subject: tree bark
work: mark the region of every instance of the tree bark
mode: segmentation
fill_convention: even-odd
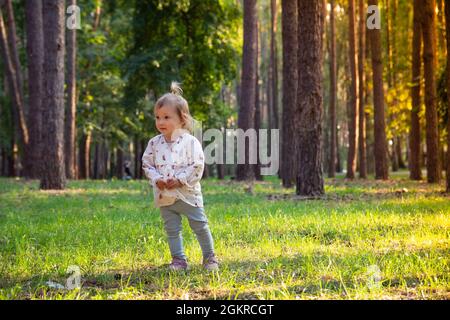
[[[270,52],[270,61],[269,78],[271,90],[271,103],[273,119],[271,129],[278,129],[279,127],[278,97],[278,70],[277,47],[276,35],[277,19],[277,4],[276,0],[270,0],[271,10],[271,29]]]
[[[337,88],[337,81],[336,46],[335,23],[335,1],[331,0],[330,3],[330,72],[330,105],[329,110],[330,144],[328,167],[328,178],[335,178],[336,168],[337,135],[336,112]]]
[[[406,168],[405,164],[403,160],[402,149],[402,141],[401,136],[397,136],[396,139],[396,152],[398,160],[397,161],[400,169],[404,169]]]
[[[238,114],[238,128],[242,129],[245,131],[251,128],[254,128],[255,114],[255,100],[256,90],[255,86],[256,82],[256,62],[257,50],[256,46],[257,28],[257,19],[256,0],[244,0],[244,43],[242,69],[241,92],[241,102]],[[245,153],[245,164],[237,164],[236,179],[240,181],[245,180],[254,180],[254,171],[251,164],[249,164],[249,149],[246,142]]]
[[[24,97],[22,68],[19,57],[19,51],[17,45],[19,42],[17,35],[17,31],[12,2],[11,0],[5,0],[4,4],[6,15],[6,20],[8,39],[9,48],[11,60],[14,68],[15,69],[17,85],[22,102],[24,120],[26,125],[28,125],[26,121],[27,119],[27,113],[26,102]],[[30,147],[29,141],[24,144],[23,137],[20,144],[21,152],[21,161],[23,168],[22,172],[19,174],[28,178],[32,177],[32,167],[33,165],[29,156],[27,156],[31,153],[29,149]]]
[[[381,50],[381,34],[379,29],[373,29],[368,32],[370,40],[373,75],[373,89],[374,111],[374,145],[375,167],[375,178],[384,180],[388,179],[387,147],[386,142],[386,132],[384,102],[383,73]],[[378,5],[378,0],[369,0],[369,5]]]
[[[12,111],[15,127],[18,132],[20,142],[24,150],[27,151],[29,140],[29,135],[25,115],[23,101],[23,97],[20,92],[19,83],[17,77],[17,69],[14,67],[13,58],[10,51],[8,41],[8,37],[3,17],[3,13],[0,6],[0,49],[6,71],[6,76],[8,84],[9,94],[11,97],[13,106]]]
[[[88,179],[90,176],[90,152],[91,138],[91,134],[89,131],[87,134],[83,134],[80,140],[79,151],[79,166],[78,175],[79,179]]]
[[[299,72],[298,77],[299,81],[298,84],[296,122],[297,136],[297,185],[296,192],[298,195],[311,196],[319,196],[324,194],[324,185],[322,171],[322,112],[323,114],[322,63],[323,59],[322,52],[322,45],[323,39],[322,35],[324,19],[323,0],[298,0],[298,68]]]
[[[28,125],[30,136],[30,143],[29,152],[26,156],[29,161],[29,169],[28,176],[31,178],[39,178],[41,162],[42,136],[42,111],[43,83],[44,44],[43,24],[42,15],[37,13],[42,13],[42,0],[28,0],[25,2],[26,18],[27,44],[28,72],[28,88],[29,96],[28,103],[29,107],[28,116]]]
[[[7,25],[8,39],[11,57],[14,67],[16,71],[16,75],[19,89],[22,100],[24,96],[23,83],[22,69],[19,57],[19,51],[17,47],[18,40],[17,35],[16,25],[14,16],[14,12],[12,2],[12,0],[5,0],[5,5],[7,20]]]
[[[255,129],[258,133],[261,128],[261,114],[260,97],[259,74],[259,57],[260,53],[259,44],[259,24],[257,21],[257,31],[258,29],[256,40],[257,52],[256,61],[256,65],[255,94]],[[257,154],[257,164],[254,165],[254,175],[257,181],[263,181],[263,177],[261,174],[261,165],[260,161],[259,152]],[[256,149],[259,150],[259,135],[257,135],[257,144]]]
[[[281,166],[283,186],[287,188],[292,187],[296,179],[296,162],[295,145],[291,139],[295,133],[295,121],[294,116],[296,112],[297,89],[298,83],[297,59],[298,41],[297,28],[298,24],[297,17],[297,1],[287,0],[282,0],[282,31],[283,53],[283,107],[282,115],[283,119],[282,128],[282,157]]]
[[[439,158],[438,133],[437,102],[437,89],[435,76],[436,68],[436,52],[435,29],[436,27],[435,0],[420,0],[421,18],[421,23],[423,39],[423,55],[424,67],[425,89],[425,96],[426,136],[427,159],[426,163],[427,169],[427,181],[430,183],[439,183],[441,176]]]
[[[66,181],[65,174],[64,151],[64,81],[65,25],[65,0],[43,0],[44,42],[44,77],[43,124],[43,151],[42,155],[43,161],[41,177],[41,189],[64,189]]]
[[[445,4],[445,9],[446,31],[447,53],[447,91],[448,101],[450,101],[450,6],[447,1]],[[447,122],[447,155],[446,159],[447,163],[446,170],[446,192],[450,194],[450,103],[447,106],[447,113],[448,117]]]
[[[355,24],[355,0],[348,0],[349,14],[349,58],[351,78],[350,94],[349,123],[349,145],[347,161],[347,173],[346,177],[349,179],[353,179],[355,177],[357,148],[358,134],[358,89],[357,66]]]
[[[420,95],[421,83],[421,53],[422,39],[420,11],[420,0],[414,0],[413,34],[412,53],[412,80],[411,95],[412,99],[411,122],[409,137],[409,161],[410,179],[415,180],[422,180],[421,165],[421,135],[419,114],[421,107],[421,99]]]
[[[365,51],[366,41],[365,37],[366,33],[366,10],[364,0],[359,0],[359,45],[358,68],[358,79],[359,87],[358,91],[359,95],[359,127],[358,140],[359,162],[359,177],[363,179],[367,178],[366,133],[365,110],[365,75],[364,71],[365,57]]]
[[[67,102],[65,124],[65,151],[66,173],[66,177],[69,179],[76,179],[76,154],[75,150],[76,144],[76,92],[77,88],[76,83],[76,63],[77,41],[76,39],[77,35],[76,29],[67,29]],[[76,5],[78,1],[74,0],[69,0],[67,5]]]

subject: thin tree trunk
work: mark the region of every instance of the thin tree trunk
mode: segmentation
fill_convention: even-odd
[[[29,161],[29,169],[28,176],[31,178],[38,178],[40,171],[41,160],[42,136],[42,111],[43,83],[44,44],[43,24],[42,15],[37,13],[42,13],[42,0],[29,0],[25,1],[26,11],[27,51],[28,65],[28,86],[29,98],[28,103],[29,107],[28,116],[28,125],[30,137],[30,143],[29,152],[26,156]]]
[[[322,34],[324,21],[323,0],[298,0],[298,68],[299,72],[298,76],[299,80],[298,84],[296,122],[297,133],[297,185],[296,192],[298,195],[311,196],[319,196],[324,194],[324,184],[322,172],[322,116],[323,112],[322,65],[323,58],[322,53],[322,45],[323,39]]]
[[[397,136],[396,139],[397,140],[396,147],[396,152],[398,160],[397,159],[398,163],[400,169],[404,169],[406,168],[405,164],[403,160],[402,151],[402,140],[400,136]]]
[[[347,161],[347,178],[352,179],[355,177],[357,148],[358,134],[358,89],[357,66],[356,41],[355,18],[355,0],[348,0],[349,12],[349,58],[351,78],[350,94],[349,127],[349,145]]]
[[[336,169],[337,134],[336,115],[337,84],[336,48],[335,21],[335,4],[334,0],[330,0],[330,66],[330,98],[329,117],[330,137],[330,146],[328,166],[328,177],[332,178],[335,177]]]
[[[23,113],[24,120],[28,131],[28,125],[26,121],[27,117],[27,109],[25,105],[25,101],[23,91],[23,83],[22,68],[20,63],[17,45],[18,41],[16,27],[16,22],[14,16],[14,12],[11,0],[3,0],[6,14],[6,27],[9,50],[12,64],[15,71],[15,77],[17,84],[16,83],[22,103],[22,109],[23,111],[19,111],[19,117],[21,112]],[[23,137],[19,136],[20,140],[19,148],[21,152],[19,151],[20,157],[16,153],[16,160],[19,160],[22,165],[22,171],[17,173],[22,176],[30,177],[31,166],[31,162],[28,156],[30,146],[29,141],[24,143]]]
[[[43,113],[42,117],[43,121],[43,143],[41,183],[41,189],[64,189],[66,181],[65,174],[64,151],[64,80],[65,26],[65,0],[43,0],[44,42],[44,88]]]
[[[425,81],[425,103],[426,107],[425,111],[426,121],[426,138],[427,160],[427,179],[429,183],[439,183],[441,176],[439,158],[438,131],[437,104],[437,91],[435,75],[436,67],[436,55],[435,30],[436,26],[435,17],[435,0],[421,0],[421,9],[423,44],[424,75]]]
[[[2,176],[6,176],[7,174],[7,153],[4,147],[2,147],[0,148],[1,158],[1,165],[0,175]]]
[[[450,6],[447,1],[445,4],[445,10],[446,30],[447,52],[447,91],[448,101],[450,101]],[[450,104],[448,104],[447,107],[448,120],[447,121],[447,152],[446,181],[446,192],[450,194]]]
[[[94,154],[93,169],[93,173],[92,175],[93,179],[99,179],[100,173],[100,169],[99,171],[100,165],[99,166],[100,151],[100,147],[99,142],[97,142],[95,143]]]
[[[291,139],[294,135],[295,131],[295,119],[298,81],[297,61],[298,41],[297,29],[298,23],[297,18],[298,14],[297,7],[297,1],[286,0],[282,0],[282,28],[283,50],[283,110],[282,115],[283,119],[282,130],[282,162],[281,160],[283,185],[286,189],[292,187],[296,179],[296,162],[295,145]]]
[[[80,140],[79,149],[79,166],[78,175],[79,179],[88,179],[90,176],[90,152],[91,138],[91,134],[89,131],[87,134],[83,134]]]
[[[245,131],[251,128],[254,128],[255,108],[255,98],[256,90],[255,86],[256,82],[256,62],[257,50],[256,46],[257,28],[257,19],[256,0],[244,0],[244,40],[241,89],[241,103],[238,115],[238,127]],[[237,167],[236,176],[237,180],[254,180],[254,171],[251,164],[249,164],[249,144],[246,143],[245,152],[245,164],[238,164]]]
[[[4,4],[6,16],[7,36],[9,47],[9,51],[12,63],[15,70],[16,79],[20,97],[21,97],[23,111],[18,112],[20,117],[20,112],[23,113],[24,120],[26,126],[27,112],[26,103],[24,98],[23,81],[22,69],[19,57],[19,51],[17,47],[18,41],[13,6],[11,0],[5,0]],[[29,141],[25,142],[21,137],[20,149],[21,148],[20,157],[23,169],[19,174],[26,177],[31,177],[32,165],[30,157],[28,155],[31,153],[29,149],[30,147]]]
[[[76,38],[77,36],[76,29],[67,29],[67,100],[65,124],[65,151],[66,175],[68,179],[76,179],[76,158],[75,154],[76,140],[76,92],[77,88],[76,83],[76,62],[77,42]],[[77,0],[69,0],[68,4],[69,6],[77,4]]]
[[[359,45],[358,68],[358,75],[359,87],[358,91],[359,95],[359,132],[358,136],[359,164],[359,178],[367,179],[366,135],[365,108],[365,75],[364,71],[365,57],[365,51],[366,41],[365,37],[366,33],[366,11],[365,7],[364,0],[359,0]]]
[[[259,74],[259,57],[260,53],[259,46],[259,24],[257,21],[257,31],[258,29],[256,40],[257,51],[256,62],[256,72],[255,91],[256,89],[255,96],[255,129],[258,133],[261,128],[261,114],[260,97]],[[261,167],[259,155],[259,151],[257,154],[257,164],[254,165],[254,173],[256,180],[260,181],[264,180],[261,174]],[[257,144],[256,149],[259,150],[259,133],[257,136]]]
[[[103,159],[103,171],[102,173],[103,177],[101,178],[105,179],[109,178],[108,174],[110,171],[111,163],[111,159],[109,150],[108,145],[108,141],[106,140],[104,140],[103,145],[103,149],[102,147],[103,155],[102,153]]]
[[[134,173],[135,179],[139,179],[139,172],[141,168],[140,159],[140,145],[139,140],[137,136],[135,136],[134,141]]]
[[[25,117],[23,101],[23,97],[20,93],[19,83],[17,79],[17,71],[14,66],[13,58],[9,49],[8,38],[5,25],[4,23],[2,10],[0,6],[0,46],[3,62],[5,66],[9,92],[13,103],[12,113],[16,129],[18,132],[20,142],[24,150],[27,151],[29,140],[29,135]]]
[[[116,175],[118,179],[122,179],[124,175],[124,153],[122,148],[121,145],[119,145],[116,152]]]
[[[421,135],[419,114],[421,107],[421,99],[420,95],[421,83],[421,57],[422,37],[420,11],[420,0],[414,0],[413,34],[412,53],[412,80],[411,95],[412,99],[411,122],[409,137],[409,161],[410,179],[415,180],[422,180],[421,165]]]
[[[339,139],[339,131],[336,131],[336,171],[337,173],[341,173],[342,172],[342,168],[340,152],[339,153],[340,148]]]
[[[20,94],[22,98],[24,97],[22,69],[19,57],[19,51],[17,47],[18,40],[14,15],[13,5],[12,4],[12,0],[5,0],[5,8],[7,19],[7,25],[8,39],[11,57],[14,67],[16,71],[16,76],[18,84]]]
[[[381,52],[381,34],[379,29],[373,29],[368,32],[370,40],[373,75],[373,88],[374,110],[374,136],[375,174],[376,179],[388,180],[387,148],[386,141],[386,132],[384,104],[383,71]],[[369,0],[369,5],[378,5],[378,0]]]
[[[272,76],[268,80],[271,81],[271,97],[272,101],[271,103],[272,109],[273,121],[271,129],[278,129],[279,127],[278,97],[278,70],[277,47],[276,35],[277,19],[277,4],[276,0],[270,0],[271,6],[271,31],[270,54],[270,68],[271,72],[268,74]]]

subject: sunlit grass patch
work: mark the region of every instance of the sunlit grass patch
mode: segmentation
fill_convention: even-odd
[[[340,177],[326,180],[327,195],[323,199],[295,200],[295,189],[282,189],[279,179],[272,177],[263,182],[256,182],[248,193],[248,185],[231,180],[208,179],[202,182],[205,206],[222,269],[216,274],[205,273],[201,267],[201,252],[195,236],[189,229],[187,221],[183,222],[185,247],[191,267],[187,274],[174,274],[167,270],[170,256],[158,210],[153,207],[151,189],[146,181],[71,181],[66,190],[58,192],[38,191],[38,182],[18,179],[0,179],[0,299],[300,299],[449,299],[449,251],[450,198],[442,193],[442,186],[404,180],[404,174],[386,182],[356,180],[352,183]],[[80,267],[82,288],[72,290],[51,288],[49,281],[65,285],[68,275],[65,270],[72,265]]]

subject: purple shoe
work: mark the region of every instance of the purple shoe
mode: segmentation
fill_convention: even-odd
[[[169,265],[169,269],[173,271],[182,271],[187,270],[188,266],[187,261],[183,259],[174,257],[172,260],[171,264]]]
[[[206,270],[211,271],[218,271],[219,269],[219,264],[217,259],[215,255],[213,254],[212,253],[209,257],[203,260],[203,266]]]

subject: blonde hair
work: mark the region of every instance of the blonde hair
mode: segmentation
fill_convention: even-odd
[[[155,111],[162,107],[167,105],[175,107],[179,116],[183,123],[182,128],[192,132],[193,128],[193,119],[189,111],[189,107],[187,102],[182,96],[183,91],[180,86],[180,84],[176,82],[172,82],[170,88],[170,92],[165,94],[158,99],[155,105],[154,111]]]

